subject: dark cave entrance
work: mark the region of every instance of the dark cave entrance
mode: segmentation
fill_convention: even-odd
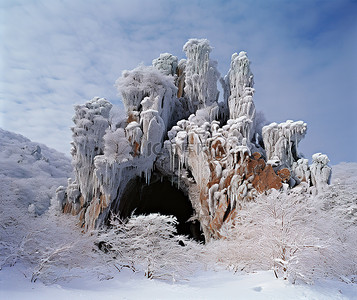
[[[161,179],[162,178],[158,175],[153,174],[150,184],[146,184],[145,179],[139,177],[131,181],[128,185],[121,199],[119,206],[120,215],[123,219],[129,217],[135,209],[134,215],[138,215],[142,214],[147,215],[151,213],[159,213],[163,215],[174,215],[179,223],[177,226],[177,233],[179,234],[186,235],[198,241],[204,242],[204,237],[200,227],[199,220],[187,222],[187,221],[194,213],[191,203],[187,196],[173,185],[169,179],[165,178]]]

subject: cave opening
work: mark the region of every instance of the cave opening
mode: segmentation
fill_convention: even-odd
[[[135,215],[147,215],[151,213],[159,213],[163,215],[172,215],[176,217],[178,222],[176,226],[178,234],[187,236],[199,242],[204,242],[204,236],[201,230],[199,220],[188,221],[194,214],[194,210],[188,197],[185,193],[174,186],[168,178],[163,178],[158,174],[153,174],[149,184],[146,183],[144,178],[137,177],[129,183],[120,201],[119,208],[120,217],[124,219],[131,216],[132,212]]]

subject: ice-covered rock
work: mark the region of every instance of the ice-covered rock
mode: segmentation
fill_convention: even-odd
[[[109,125],[109,112],[112,107],[112,104],[103,98],[96,97],[84,104],[75,106],[75,116],[72,118],[75,125],[71,128],[73,133],[73,138],[71,154],[72,154],[72,163],[74,168],[75,178],[75,183],[78,184],[81,193],[84,198],[84,202],[90,202],[93,196],[93,189],[94,159],[95,156],[103,154],[104,150],[104,142],[103,137]]]
[[[238,118],[244,115],[254,121],[255,113],[255,106],[253,101],[253,97],[254,91],[253,86],[254,84],[253,75],[250,69],[250,62],[247,56],[246,52],[243,51],[238,54],[236,53],[232,54],[230,69],[225,79],[226,88],[225,89],[225,96],[228,103],[229,109],[229,118],[232,119]]]
[[[330,182],[332,168],[328,166],[329,160],[327,156],[321,153],[317,153],[312,156],[313,162],[311,166],[310,165],[311,175],[311,179],[312,183],[317,189],[318,190],[325,188]]]
[[[247,140],[251,120],[244,116],[236,119],[231,119],[221,128],[218,121],[196,123],[197,117],[193,116],[187,121],[181,121],[168,132],[169,140],[165,143],[170,155],[171,172],[178,179],[182,178],[185,170],[189,170],[196,184],[196,190],[201,200],[194,204],[206,239],[219,236],[218,232],[222,224],[234,209],[239,206],[239,202],[253,199],[257,193],[261,193],[272,188],[280,189],[283,182],[290,180],[290,173],[287,169],[279,175],[275,172],[271,166],[266,164],[259,153],[251,154],[251,144]]]
[[[178,89],[177,97],[180,98],[184,96],[184,92],[185,76],[186,63],[186,59],[181,59],[178,64],[177,71],[177,81],[176,81]]]
[[[300,141],[302,140],[306,133],[307,128],[307,124],[302,121],[293,122],[291,119],[285,122],[278,124],[274,122],[262,128],[262,132],[263,140],[267,158],[268,161],[280,161],[279,165],[291,168],[294,162],[299,159],[298,152],[297,148]]]
[[[293,163],[292,168],[297,179],[301,182],[305,182],[310,183],[310,176],[311,172],[308,163],[308,159],[300,158],[302,159],[300,159]]]
[[[256,114],[254,102],[253,76],[247,54],[243,52],[233,54],[229,72],[221,81],[224,92],[224,102],[217,103],[218,96],[217,83],[220,76],[214,63],[209,57],[212,49],[206,39],[190,39],[183,48],[187,58],[178,61],[177,57],[167,53],[161,54],[159,58],[153,60],[153,66],[140,66],[131,71],[124,71],[116,83],[126,110],[126,120],[115,120],[109,116],[111,105],[106,99],[95,98],[83,105],[76,106],[73,131],[73,164],[76,178],[68,181],[68,188],[60,187],[57,191],[57,201],[64,212],[78,214],[83,227],[87,230],[97,227],[106,222],[110,211],[120,214],[122,209],[130,215],[128,200],[129,190],[149,188],[151,177],[170,179],[173,185],[188,197],[194,212],[193,219],[198,220],[206,240],[219,237],[221,225],[234,218],[242,204],[271,189],[286,190],[300,184],[308,193],[309,183],[319,190],[328,183],[331,170],[327,165],[327,156],[320,154],[314,155],[312,165],[308,167],[308,161],[299,157],[297,146],[306,133],[307,124],[302,121],[294,122],[290,120],[280,124],[275,123],[262,127],[266,123],[262,114]]]
[[[185,51],[187,58],[185,65],[185,96],[189,99],[194,111],[200,108],[203,108],[217,102],[219,94],[217,87],[217,82],[220,78],[220,74],[217,69],[217,62],[213,61],[208,57],[212,49],[209,44],[208,40],[204,39],[191,39],[184,45],[183,50]]]

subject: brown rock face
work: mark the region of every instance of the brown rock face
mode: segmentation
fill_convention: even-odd
[[[251,155],[253,156],[247,158],[246,161],[246,168],[245,166],[246,173],[246,177],[249,178],[252,176],[254,176],[254,177],[262,172],[266,166],[265,161],[262,159],[260,154],[256,152]]]
[[[177,85],[178,89],[177,94],[177,98],[179,98],[183,97],[184,89],[184,85],[185,77],[184,70],[179,67],[177,69],[177,77],[178,75],[177,81]]]
[[[110,201],[107,201],[110,199],[106,199],[105,195],[102,194],[99,198],[97,198],[93,199],[86,213],[89,215],[84,217],[88,219],[86,223],[86,227],[89,228],[95,228],[95,223],[99,216],[103,211],[104,209],[108,207]]]
[[[139,116],[134,115],[133,113],[129,113],[127,119],[127,124],[128,124],[135,121],[136,122],[140,121],[138,117]]]
[[[286,183],[290,180],[291,176],[290,172],[287,168],[283,168],[285,169],[282,169],[278,171],[277,170],[277,175],[281,178],[282,182]]]
[[[217,235],[220,233],[218,232],[222,225],[224,221],[224,216],[228,213],[229,213],[228,209],[229,203],[227,197],[225,200],[221,201],[220,202],[216,210],[213,220],[211,221],[209,226],[211,231]]]
[[[71,213],[72,209],[72,203],[68,202],[66,202],[65,206],[64,204],[63,212],[66,213]]]
[[[252,183],[253,187],[260,193],[262,193],[268,190],[273,188],[276,189],[280,189],[282,186],[282,180],[274,171],[271,165],[266,165],[266,166],[263,171],[258,174],[255,175],[253,180]]]
[[[206,187],[201,194],[201,202],[206,204],[212,201],[213,194],[220,193],[218,201],[212,204],[216,206],[215,212],[210,211],[209,233],[216,238],[220,238],[219,230],[225,221],[230,220],[231,216],[234,216],[241,205],[240,201],[252,200],[257,193],[263,193],[270,189],[280,189],[283,182],[287,182],[290,178],[290,171],[287,169],[282,169],[276,174],[271,165],[267,165],[259,153],[255,152],[250,156],[246,154],[241,156],[234,168],[229,171],[225,178],[220,177],[216,174],[213,161],[217,162],[217,157],[212,158],[212,160],[209,164],[210,176]],[[218,186],[217,191],[211,194],[211,200],[207,191],[215,185]],[[219,142],[214,145],[218,148]],[[218,157],[221,158],[219,151]]]

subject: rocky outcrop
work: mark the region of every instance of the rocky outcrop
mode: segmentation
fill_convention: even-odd
[[[325,188],[330,182],[331,174],[331,169],[332,168],[327,165],[329,161],[328,157],[327,156],[320,153],[317,153],[312,156],[313,162],[313,163],[310,168],[311,176],[311,181],[314,186],[319,190],[321,190]]]
[[[191,220],[198,220],[206,240],[220,237],[220,227],[235,215],[245,201],[249,201],[271,189],[292,188],[304,180],[319,191],[328,183],[331,170],[327,165],[328,161],[326,155],[316,154],[312,166],[298,154],[298,144],[306,133],[306,123],[289,121],[280,124],[274,123],[258,129],[254,101],[253,76],[246,52],[233,53],[230,70],[224,79],[220,79],[215,62],[209,59],[211,48],[207,40],[190,39],[184,47],[187,58],[179,61],[176,56],[166,53],[153,61],[153,66],[147,67],[141,66],[131,71],[124,71],[116,83],[124,104],[127,116],[126,122],[112,122],[109,117],[111,104],[103,99],[96,98],[83,105],[77,107],[74,119],[72,155],[76,178],[70,181],[67,188],[59,187],[57,198],[64,212],[78,214],[83,227],[88,230],[104,224],[111,211],[120,213],[121,207],[130,207],[121,201],[127,201],[128,188],[141,188],[132,184],[142,182],[137,178],[145,178],[145,184],[149,186],[151,175],[169,178],[174,186],[186,195],[191,203],[194,213]],[[218,103],[217,82],[219,78],[224,90],[224,102]]]
[[[271,164],[276,165],[282,165],[291,168],[294,162],[299,159],[298,150],[298,143],[302,140],[306,133],[307,128],[307,124],[302,121],[293,122],[292,120],[289,120],[281,124],[273,123],[262,128],[262,132],[265,150],[267,159]]]

